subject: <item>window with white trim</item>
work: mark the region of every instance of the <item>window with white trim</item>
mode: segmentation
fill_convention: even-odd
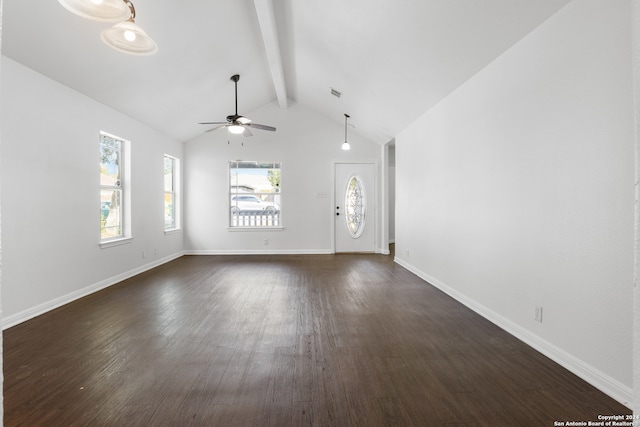
[[[282,228],[281,210],[282,198],[281,185],[281,162],[241,161],[230,161],[229,166],[229,227],[234,228]]]
[[[164,155],[164,227],[165,231],[172,230],[180,228],[179,213],[180,213],[179,184],[179,159],[168,155]]]
[[[130,189],[127,165],[129,153],[129,141],[101,132],[100,137],[100,242],[105,243],[130,238],[129,187]]]

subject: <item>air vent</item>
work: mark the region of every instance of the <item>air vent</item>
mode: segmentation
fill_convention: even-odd
[[[340,98],[342,95],[343,94],[339,91],[333,88],[329,88],[331,89],[331,95],[336,96],[334,97]]]

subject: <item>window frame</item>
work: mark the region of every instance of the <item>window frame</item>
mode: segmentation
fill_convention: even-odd
[[[227,230],[232,231],[258,231],[273,230],[277,231],[284,230],[282,216],[282,161],[277,161],[234,160],[228,162],[227,174],[228,180],[227,206],[228,220]],[[273,195],[274,199],[274,204],[277,195],[279,209],[276,210],[271,219],[268,218],[269,214],[259,215],[262,217],[267,216],[267,222],[272,221],[273,225],[258,224],[254,225],[234,225],[234,212],[232,208],[232,198],[239,195],[252,195],[259,198],[266,195]],[[272,167],[263,169],[277,169],[279,172],[279,179],[275,191],[271,193],[258,191],[238,191],[240,186],[238,181],[232,182],[232,172],[234,164],[236,169],[243,169],[238,167],[239,164],[271,165]]]
[[[129,243],[133,238],[131,231],[131,174],[130,166],[131,152],[130,141],[112,134],[106,132],[100,131],[99,136],[99,166],[103,165],[102,157],[103,155],[103,139],[108,138],[120,142],[118,166],[119,179],[114,185],[103,184],[101,178],[99,184],[100,206],[100,233],[99,244],[101,248],[105,248],[115,246],[122,244]],[[103,237],[102,231],[103,227],[102,214],[102,192],[105,191],[120,191],[120,196],[119,223],[120,233],[116,236]],[[100,178],[102,175],[102,170],[100,169]]]
[[[181,213],[180,188],[180,158],[166,154],[163,156],[164,198],[165,205],[163,210],[165,220],[164,229],[165,233],[170,233],[181,229],[181,218],[180,211]],[[172,217],[173,223],[169,226],[167,226],[166,219],[166,205],[167,195],[171,195],[172,203]],[[171,175],[171,190],[167,190],[166,167],[166,163],[169,158],[172,162]]]

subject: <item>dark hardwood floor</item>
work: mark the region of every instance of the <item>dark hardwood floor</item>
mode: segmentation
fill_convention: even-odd
[[[555,421],[596,421],[599,414],[630,414],[631,411],[399,266],[383,255],[305,255],[297,256],[187,256],[4,331],[4,397],[6,426],[404,426],[553,426]]]

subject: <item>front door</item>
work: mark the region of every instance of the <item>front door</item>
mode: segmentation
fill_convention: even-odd
[[[375,252],[375,165],[371,163],[337,163],[335,167],[335,192],[335,227],[335,252]]]

